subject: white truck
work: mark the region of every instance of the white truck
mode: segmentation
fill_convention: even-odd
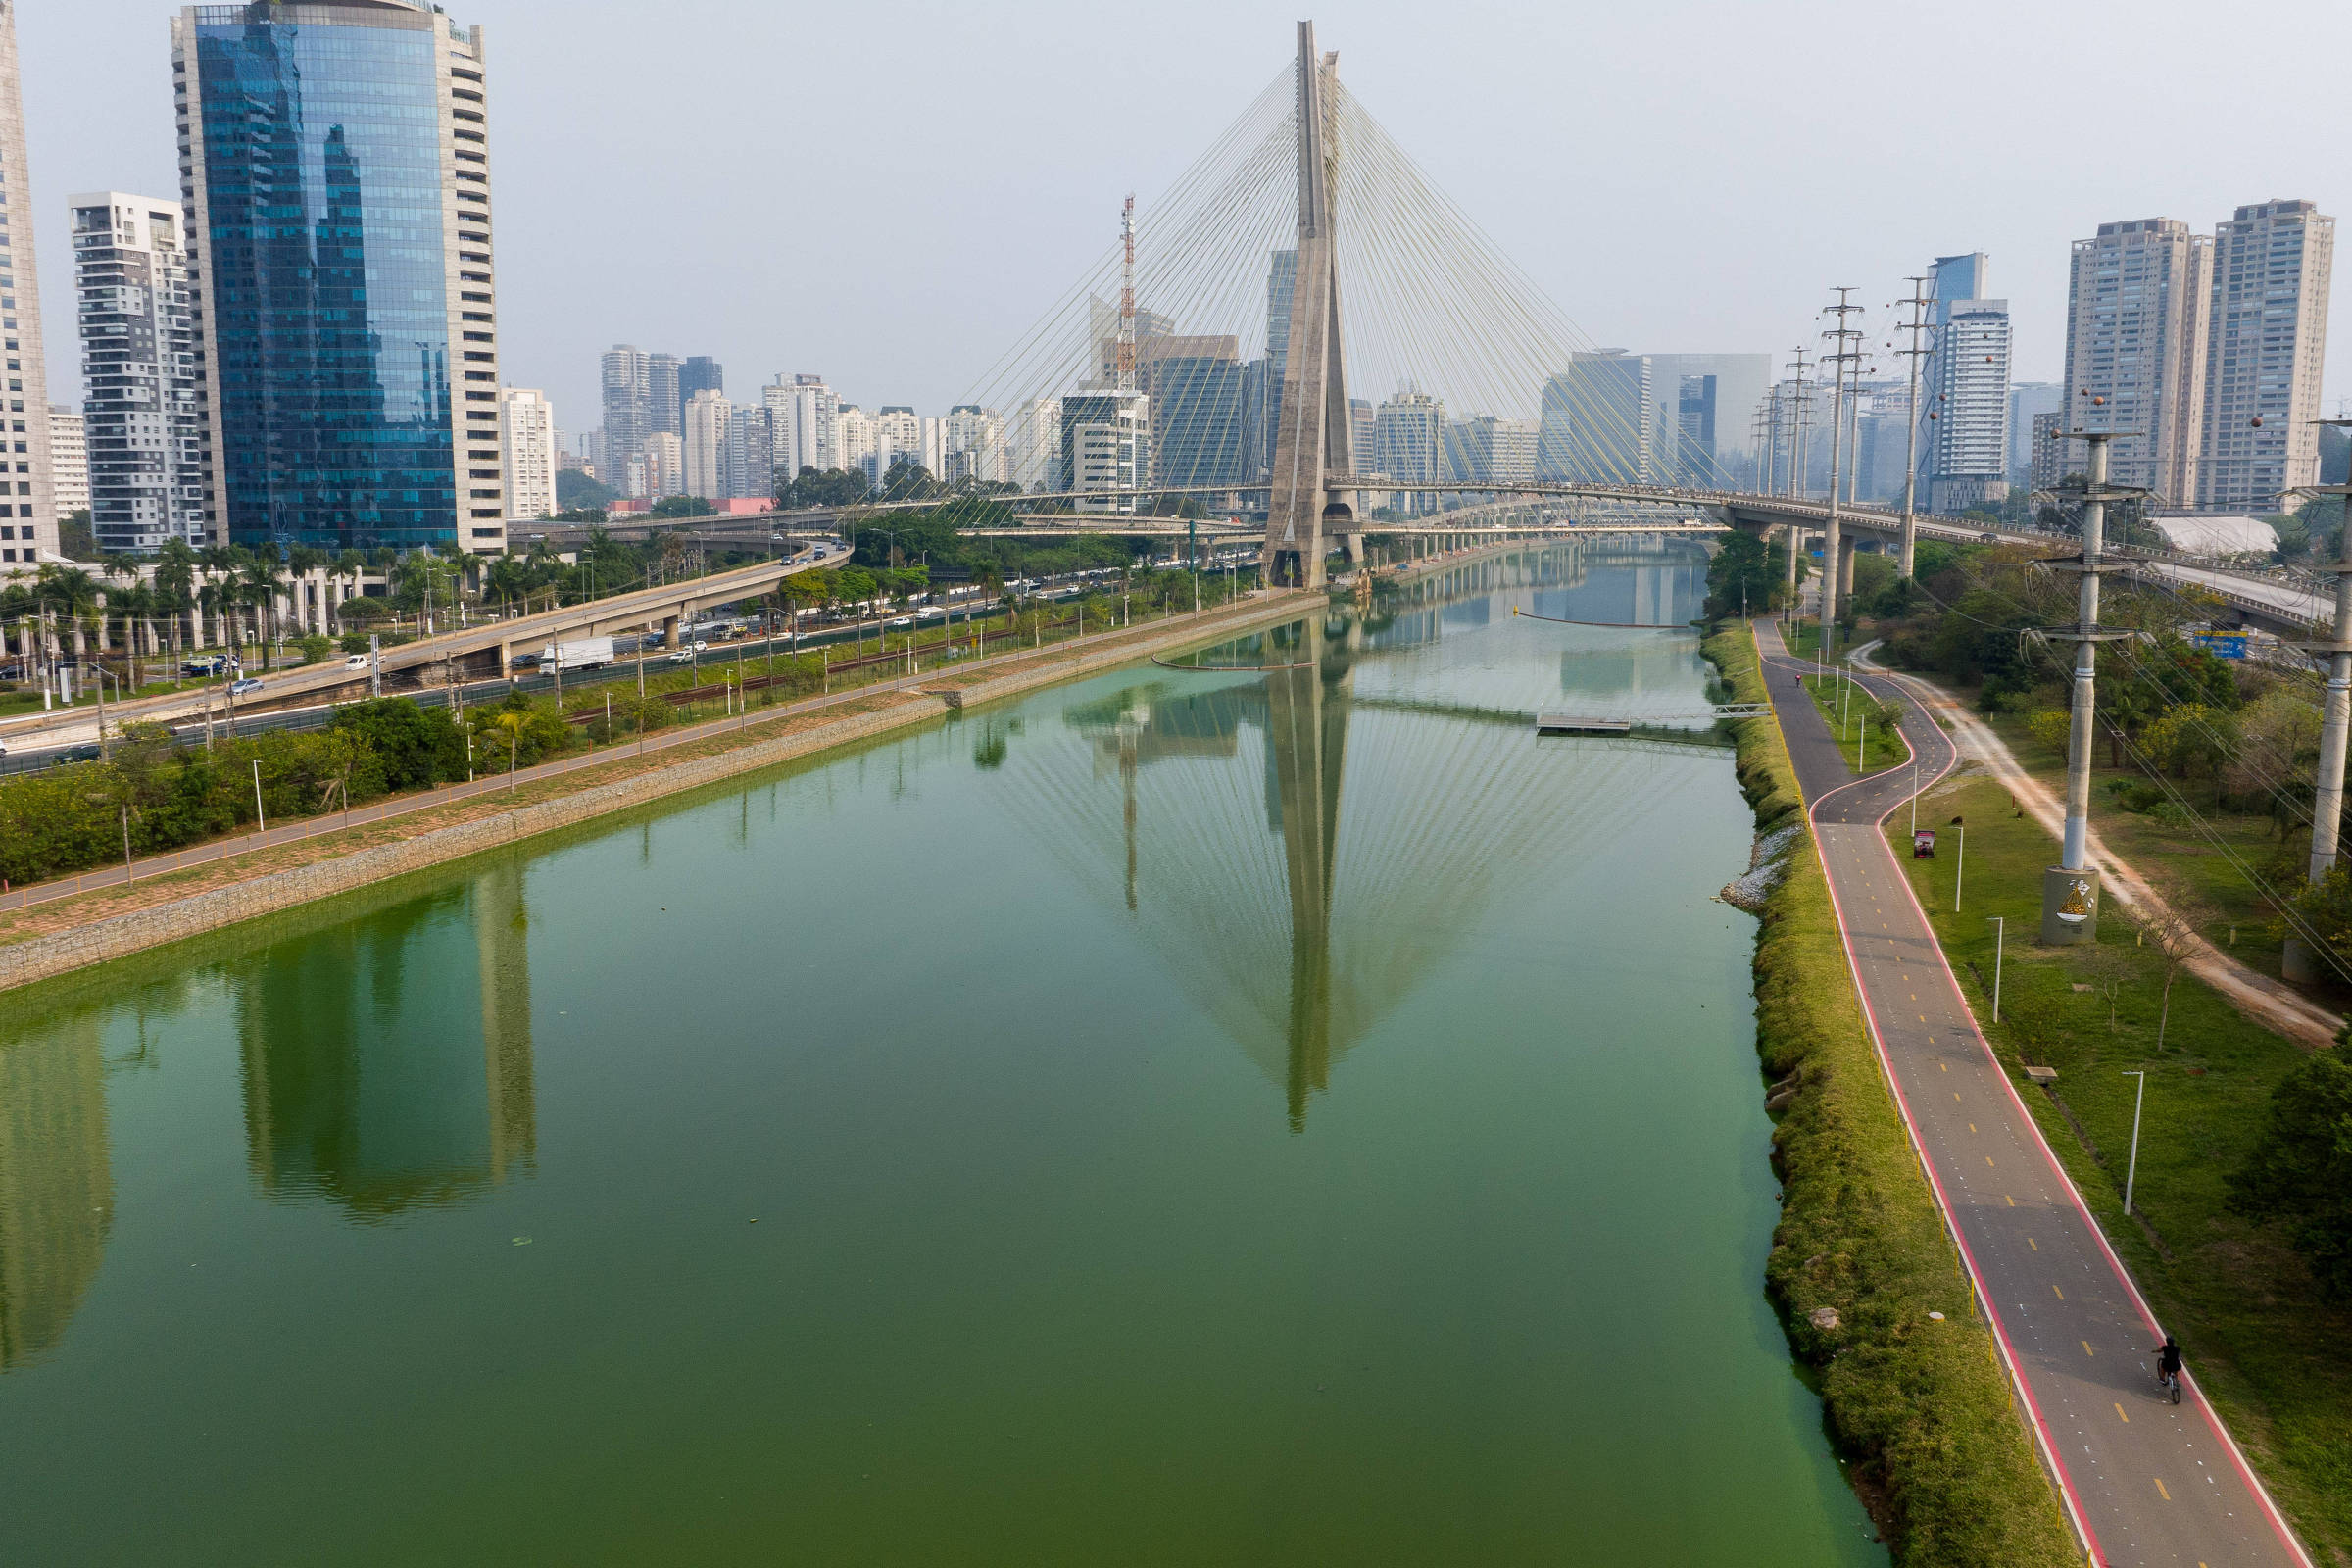
[[[567,670],[593,668],[611,664],[615,661],[614,640],[608,636],[560,642],[545,649],[539,658],[542,670]]]

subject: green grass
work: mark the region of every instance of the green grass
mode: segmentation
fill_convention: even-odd
[[[1911,761],[1910,749],[1900,736],[1898,721],[1901,705],[1890,708],[1871,696],[1861,686],[1827,675],[1803,677],[1803,683],[1839,746],[1849,773],[1860,776]]]
[[[1796,1354],[1816,1379],[1836,1440],[1854,1458],[1857,1485],[1887,1526],[1894,1561],[1906,1568],[2034,1568],[2082,1561],[1997,1362],[1988,1329],[1973,1319],[1970,1289],[1871,1047],[1817,858],[1802,845],[1763,914],[1755,956],[1758,1048],[1768,1078],[1796,1087],[1774,1132],[1775,1162],[1786,1192],[1766,1276]],[[1767,718],[1738,724],[1739,776],[1763,831],[1801,818],[1801,803],[1777,723]],[[1755,645],[1743,627],[1711,637],[1706,649],[1743,702],[1764,699]],[[1825,1333],[1809,1319],[1823,1305],[1838,1311],[1841,1327]]]
[[[2109,752],[2103,744],[2093,749],[2092,824],[2110,850],[2143,875],[2209,939],[2247,966],[2279,978],[2282,939],[2269,929],[2277,913],[2269,900],[2198,827],[2122,808],[2107,786],[2114,781],[2148,782],[2136,765],[2108,766]],[[2281,846],[2271,818],[2213,811],[2210,783],[2175,781],[2217,838],[2258,873],[2278,855]],[[2034,741],[2021,715],[1996,715],[1988,720],[2027,771],[2063,793],[2064,753]],[[2305,988],[2338,1006],[2352,997],[2339,987]]]
[[[2156,1048],[2167,961],[2109,899],[2096,947],[2042,949],[2036,941],[2042,869],[2056,860],[2057,845],[2020,813],[1999,782],[1980,777],[1943,786],[1922,803],[1938,822],[1963,813],[1969,825],[1963,910],[1952,913],[1953,860],[1902,861],[2005,1066],[2105,1231],[2266,1482],[2323,1559],[2352,1550],[2352,1310],[2319,1304],[2301,1263],[2271,1230],[2250,1225],[2227,1210],[2228,1182],[2259,1133],[2273,1086],[2304,1056],[2297,1045],[2257,1026],[2185,972],[2176,977],[2161,1054]],[[2122,1074],[2142,1068],[2148,1072],[2133,1218],[2121,1210],[2137,1081]],[[1990,1023],[1989,987],[1994,971],[1994,914],[2007,919],[2001,1022]],[[2018,1069],[2025,1060],[2058,1069],[2054,1092],[2033,1087]]]

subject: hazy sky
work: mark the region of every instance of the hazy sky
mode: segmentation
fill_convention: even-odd
[[[1814,313],[1839,282],[1879,307],[1932,255],[1983,249],[2016,318],[2018,379],[2055,379],[2061,368],[2068,245],[2101,220],[2171,215],[2207,231],[2237,203],[2301,196],[2341,217],[2352,209],[2341,68],[2352,55],[2352,6],[2328,0],[2265,5],[1984,0],[1967,7],[1844,3],[1360,4],[1322,7],[1317,31],[1355,95],[1594,340],[1650,352],[1771,351],[1817,345]],[[597,423],[597,355],[613,342],[721,358],[739,399],[780,371],[820,370],[851,400],[944,413],[1115,238],[1119,198],[1132,188],[1149,204],[1289,58],[1297,10],[1219,0],[1120,7],[1090,0],[1015,0],[991,6],[712,0],[450,0],[453,16],[488,27],[504,375],[550,391],[569,431]],[[24,0],[19,22],[53,389],[62,402],[77,386],[64,198],[91,188],[175,193],[167,6],[154,0]],[[2352,279],[2336,290],[2327,413],[2351,389]]]

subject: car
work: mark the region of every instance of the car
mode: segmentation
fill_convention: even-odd
[[[672,661],[678,662],[692,662],[697,655],[708,650],[708,643],[699,640],[681,648],[670,656]]]
[[[225,672],[230,662],[224,656],[208,656],[190,659],[183,663],[183,674],[193,676],[217,675]]]
[[[358,670],[369,668],[371,662],[371,656],[368,654],[355,654],[347,657],[343,666],[347,670]]]
[[[81,744],[59,749],[50,756],[49,762],[53,766],[100,760],[102,753],[97,744]]]
[[[265,685],[260,679],[247,677],[233,682],[227,687],[227,695],[232,698],[254,694],[262,691]]]

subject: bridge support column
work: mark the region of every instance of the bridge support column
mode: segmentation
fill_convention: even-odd
[[[678,614],[671,614],[663,616],[661,623],[662,637],[662,645],[666,649],[674,651],[680,646],[679,635],[682,615]]]
[[[1840,539],[1838,566],[1838,592],[1841,600],[1849,599],[1853,592],[1854,564],[1858,541],[1849,536]]]

